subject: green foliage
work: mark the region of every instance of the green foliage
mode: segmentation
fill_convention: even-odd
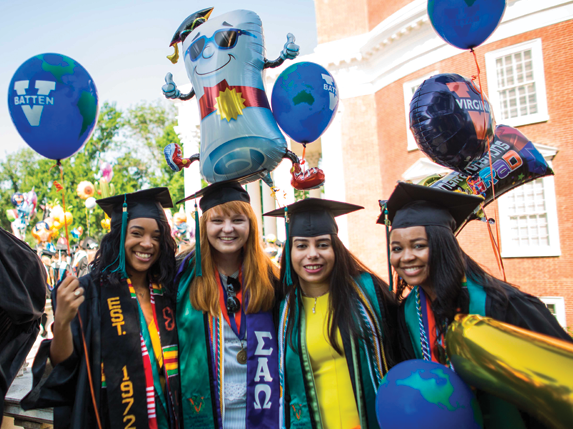
[[[82,181],[89,181],[95,184],[100,178],[100,162],[107,161],[113,165],[113,178],[111,182],[115,186],[116,194],[130,192],[150,187],[169,186],[174,202],[184,197],[184,178],[182,173],[173,173],[164,160],[163,149],[167,144],[180,141],[174,130],[175,120],[175,108],[171,105],[165,106],[160,102],[142,103],[121,112],[115,105],[107,102],[101,106],[97,125],[93,135],[79,153],[61,162],[64,178],[62,182],[59,168],[54,161],[42,157],[30,149],[26,148],[6,156],[0,164],[0,226],[11,232],[11,227],[6,215],[6,210],[14,208],[9,200],[14,192],[27,192],[34,188],[38,196],[38,213],[35,219],[31,220],[27,232],[26,241],[33,246],[36,244],[30,233],[33,226],[42,218],[43,212],[41,208],[45,203],[62,202],[62,191],[58,192],[53,182],[56,181],[64,186],[66,209],[71,212],[74,218],[69,230],[82,225],[84,232],[81,238],[86,238],[88,229],[87,224],[89,218],[90,234],[99,239],[104,232],[101,227],[101,220],[105,217],[99,206],[90,211],[86,210],[84,203],[77,195],[77,186]],[[70,243],[76,242],[70,234]],[[62,227],[60,234],[65,234]],[[96,199],[102,196],[95,195]]]

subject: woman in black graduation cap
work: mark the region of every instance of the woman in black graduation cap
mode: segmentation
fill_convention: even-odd
[[[182,427],[180,408],[177,333],[175,322],[173,279],[175,271],[175,244],[163,208],[173,207],[168,188],[155,188],[98,200],[98,204],[111,218],[111,231],[104,238],[92,264],[92,272],[78,279],[70,275],[58,287],[54,294],[54,339],[42,342],[34,363],[34,388],[21,403],[24,408],[54,407],[54,428],[95,428],[99,427],[166,428]],[[49,356],[54,369],[42,381]]]
[[[186,200],[201,197],[200,204],[202,215],[200,219],[196,210],[196,248],[181,262],[176,281],[178,288],[177,322],[179,334],[184,423],[185,428],[279,428],[279,399],[278,350],[272,310],[275,300],[276,269],[262,247],[255,214],[250,204],[249,194],[238,183],[245,177],[213,184],[190,196]]]
[[[571,337],[563,330],[554,317],[540,300],[492,276],[462,250],[454,233],[478,207],[483,200],[479,197],[400,182],[387,202],[388,216],[392,226],[390,237],[391,263],[397,275],[397,295],[401,301],[399,320],[401,350],[403,359],[422,359],[450,365],[443,346],[445,332],[457,313],[486,316],[536,332],[571,341]],[[484,428],[512,427],[543,427],[530,416],[518,412],[516,408],[502,400],[478,391],[478,397],[484,417]],[[377,222],[384,223],[383,214]],[[403,297],[407,290],[411,290],[407,297]]]
[[[335,217],[359,210],[364,207],[335,201],[309,198],[265,214],[265,216],[286,216],[287,239],[281,262],[281,276],[286,297],[280,305],[279,322],[279,343],[284,425],[288,428],[378,428],[375,410],[376,393],[384,375],[393,364],[392,352],[396,309],[395,299],[384,282],[354,257],[339,239]]]

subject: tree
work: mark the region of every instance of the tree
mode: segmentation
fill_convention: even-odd
[[[86,235],[88,218],[91,233],[99,238],[103,232],[100,223],[105,216],[99,207],[89,212],[85,208],[84,201],[79,198],[76,190],[79,183],[86,180],[94,183],[99,180],[100,162],[106,160],[114,166],[114,176],[112,181],[117,193],[132,192],[146,187],[165,186],[170,188],[174,201],[183,197],[183,175],[173,173],[166,164],[163,157],[163,147],[170,143],[180,142],[174,130],[175,120],[174,108],[162,106],[159,102],[139,104],[122,113],[114,104],[105,102],[101,107],[97,125],[92,137],[77,154],[61,162],[65,178],[61,180],[59,168],[54,161],[42,157],[30,149],[26,148],[6,156],[5,160],[0,163],[0,206],[2,210],[0,225],[11,232],[10,223],[5,214],[7,210],[13,208],[10,199],[14,192],[27,192],[34,188],[38,196],[38,216],[30,222],[29,232],[36,222],[42,219],[43,213],[40,207],[45,202],[62,201],[62,191],[57,191],[54,181],[63,184],[65,195],[66,209],[71,212],[74,218],[71,228],[82,226]],[[28,231],[27,242],[35,246],[34,240]],[[70,235],[71,244],[75,241]]]

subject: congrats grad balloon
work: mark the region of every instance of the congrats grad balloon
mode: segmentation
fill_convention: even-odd
[[[29,146],[44,157],[56,160],[67,158],[77,152],[90,137],[97,121],[98,109],[98,94],[92,78],[82,66],[71,58],[59,54],[45,53],[30,58],[19,67],[11,80],[8,92],[8,105],[12,120],[19,133]]]

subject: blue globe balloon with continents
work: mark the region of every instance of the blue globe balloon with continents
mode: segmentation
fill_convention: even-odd
[[[317,64],[309,62],[300,62],[290,66],[280,74],[273,88],[271,99],[273,115],[281,129],[292,139],[300,143],[309,143],[318,139],[328,127],[334,118],[338,107],[338,90],[333,77],[326,69]]]
[[[98,112],[98,94],[93,80],[86,70],[76,61],[62,54],[46,53],[31,57],[19,67],[11,80],[8,92],[8,102],[11,118],[19,133],[29,146],[44,157],[56,160],[67,158],[77,152],[90,137],[96,125]]]
[[[483,427],[483,419],[478,402],[471,390],[459,376],[452,370],[437,363],[420,360],[409,360],[401,363],[392,368],[384,378],[378,392],[376,402],[376,411],[380,429],[478,429]]]

